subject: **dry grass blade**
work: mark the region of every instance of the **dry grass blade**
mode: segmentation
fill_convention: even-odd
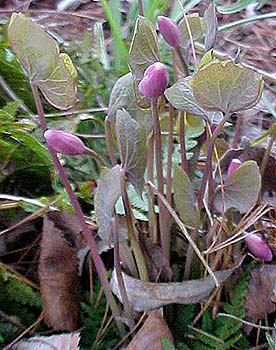
[[[252,212],[250,209],[248,212],[241,221],[234,232],[234,235],[228,239],[214,247],[208,249],[203,253],[206,254],[210,254],[215,252],[226,247],[243,239],[250,234],[255,233],[255,231],[253,232],[247,233],[246,230],[256,222],[268,212],[271,208],[266,205],[264,205],[259,207],[255,210]]]
[[[148,184],[152,190],[158,197],[162,202],[177,224],[188,241],[194,250],[196,254],[211,277],[212,277],[217,288],[219,287],[219,283],[214,273],[206,262],[203,256],[189,234],[185,226],[180,219],[173,208],[171,206],[162,194],[160,194],[154,185],[150,182],[148,182]]]

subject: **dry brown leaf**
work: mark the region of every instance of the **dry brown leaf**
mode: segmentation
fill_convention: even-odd
[[[135,311],[145,311],[159,308],[163,306],[175,303],[184,304],[193,304],[207,297],[215,287],[213,278],[209,276],[205,278],[181,282],[163,283],[152,283],[136,279],[123,273],[123,277],[130,304]],[[224,282],[231,274],[234,271],[230,269],[228,270],[218,271],[214,273],[219,283]],[[120,298],[120,294],[116,274],[113,272],[111,283],[112,291]]]
[[[161,339],[163,337],[167,337],[171,341],[173,341],[171,333],[166,322],[160,314],[160,311],[154,311],[149,314],[149,316],[142,327],[125,350],[163,350]]]
[[[38,336],[32,337],[28,339],[24,339],[16,343],[11,349],[12,350],[69,350],[79,350],[80,332],[75,333],[63,334],[48,336]]]
[[[255,267],[251,274],[251,279],[248,286],[248,292],[245,305],[246,315],[247,319],[252,319],[252,317],[262,320],[266,319],[268,314],[273,312],[276,310],[276,306],[272,299],[273,298],[276,280],[276,265],[261,265],[256,267]]]
[[[78,275],[78,263],[77,252],[78,238],[80,238],[80,229],[77,223],[76,217],[66,213],[56,212],[49,212],[44,219],[39,270],[40,282],[43,304],[43,308],[46,323],[55,330],[77,330],[80,311],[80,285]]]

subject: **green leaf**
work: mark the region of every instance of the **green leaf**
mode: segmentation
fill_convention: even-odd
[[[262,76],[252,70],[233,63],[231,60],[221,61],[215,60],[202,68],[196,73],[191,81],[191,84],[194,96],[198,104],[203,108],[210,111],[220,111],[228,114],[251,108],[257,103],[261,95],[263,88],[263,83]]]
[[[224,185],[224,209],[227,210],[231,208],[235,208],[241,213],[246,213],[256,202],[258,198],[259,193],[261,186],[261,178],[257,164],[255,161],[246,161],[237,169],[229,176]],[[221,212],[222,208],[222,196],[220,186],[215,191],[214,201],[214,205],[217,211]]]
[[[195,40],[199,40],[203,35],[205,31],[203,18],[198,15],[200,14],[196,13],[195,14],[191,14],[187,16],[188,21],[193,39],[195,42]],[[190,38],[187,27],[185,18],[183,18],[179,23],[179,28],[180,32],[181,42],[180,46],[183,51],[185,58],[187,55],[187,49],[190,45]]]
[[[193,114],[200,115],[205,114],[204,110],[201,107],[196,100],[193,94],[193,91],[190,85],[188,80],[184,78],[180,78],[174,85],[169,88],[165,90],[165,95],[166,97],[173,106],[177,109],[185,111]]]
[[[141,194],[144,184],[144,175],[147,163],[147,136],[145,131],[130,115],[127,111],[123,110],[118,110],[116,120],[116,134],[119,147],[120,155],[122,163],[122,167],[126,170],[128,180],[132,183],[135,188],[137,192]]]
[[[111,122],[115,124],[116,118],[116,114],[119,109],[124,109],[130,113],[131,117],[137,121],[146,131],[147,135],[151,132],[153,124],[150,110],[143,110],[138,107],[136,103],[134,90],[133,83],[132,74],[128,73],[117,80],[113,88],[110,96],[108,113],[108,117]]]
[[[185,136],[187,139],[196,138],[200,136],[204,133],[205,129],[205,124],[204,119],[196,115],[188,113],[186,113],[185,120]]]
[[[98,232],[99,237],[103,240],[109,241],[111,232],[111,219],[114,214],[115,205],[117,201],[121,194],[120,177],[120,172],[121,166],[117,165],[105,173],[98,182],[98,185],[94,203],[95,207],[96,219],[99,227]]]
[[[17,101],[10,102],[0,110],[0,120],[3,120],[3,122],[12,121],[13,121],[16,115],[16,113],[21,103],[21,101],[19,100],[15,100]]]
[[[218,26],[215,6],[212,2],[207,9],[204,14],[205,34],[205,40],[204,44],[205,50],[206,51],[210,50],[214,46],[217,34]]]
[[[11,130],[9,134],[19,142],[23,144],[28,148],[34,152],[39,160],[44,164],[50,166],[52,165],[48,151],[46,147],[44,146],[31,135],[27,132],[23,130],[17,130]]]
[[[179,165],[175,165],[174,168],[173,184],[174,194],[174,198],[176,209],[183,223],[192,226],[196,226],[199,221],[199,212],[197,204],[197,200],[195,194],[191,181],[187,175]]]
[[[200,62],[198,67],[199,69],[211,62],[214,58],[213,51],[212,49],[210,50],[209,51],[205,53]]]
[[[142,108],[150,108],[150,99],[147,98],[141,95],[138,90],[138,85],[143,78],[144,73],[147,68],[152,64],[160,60],[159,48],[158,46],[157,35],[154,27],[151,21],[143,17],[139,16],[136,22],[135,30],[131,45],[129,59],[129,65],[133,76],[134,82],[134,88],[136,99],[137,105]]]
[[[221,6],[217,6],[217,11],[222,14],[227,15],[239,12],[246,8],[249,4],[253,3],[253,0],[238,0],[234,3],[229,5]]]
[[[39,87],[41,91],[50,104],[60,109],[67,109],[73,106],[76,101],[76,87],[74,79],[71,76],[75,74],[73,68],[66,55],[60,54],[58,46],[54,39],[49,36],[41,27],[28,18],[21,14],[14,13],[11,18],[8,29],[8,36],[11,47],[17,55],[20,62],[27,74],[31,83]]]

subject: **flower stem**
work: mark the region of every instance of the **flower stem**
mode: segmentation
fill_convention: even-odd
[[[148,202],[149,224],[149,229],[151,237],[153,243],[157,244],[158,242],[157,220],[156,215],[154,209],[154,195],[150,188],[148,186]],[[153,177],[154,177],[153,173],[154,155],[154,139],[153,135],[151,135],[148,141],[148,152],[147,165],[147,169],[148,181],[154,182],[153,181]]]
[[[172,163],[173,143],[174,122],[173,117],[173,107],[170,103],[169,106],[169,126],[168,143],[167,162],[167,166],[166,193],[166,198],[170,205],[172,205]],[[149,181],[151,181],[152,182],[153,181],[149,179]]]
[[[187,175],[189,174],[189,170],[188,165],[186,153],[185,140],[185,112],[181,111],[179,116],[180,120],[179,125],[179,136],[181,152],[181,164],[182,168]]]
[[[212,177],[211,172],[212,174],[212,156],[216,139],[219,134],[222,130],[225,124],[229,118],[229,115],[225,115],[224,117],[218,125],[213,134],[209,142],[207,155],[206,164],[202,178],[201,185],[198,196],[198,202],[199,210],[201,210],[203,206],[203,200],[206,188],[207,183]]]
[[[158,192],[162,195],[164,195],[164,180],[163,176],[162,153],[162,148],[161,131],[158,110],[158,98],[151,100],[151,104],[153,123],[154,129],[155,151],[155,155],[157,178],[157,184]],[[167,229],[167,212],[162,201],[158,197],[158,203],[160,212],[159,213],[159,224],[161,243],[164,255],[169,259],[170,255],[170,230]]]
[[[143,254],[138,242],[137,235],[136,237],[133,221],[133,215],[126,188],[125,174],[125,170],[122,168],[120,171],[120,176],[121,190],[124,208],[126,217],[128,232],[128,236],[131,246],[132,250],[134,254],[138,269],[139,273],[139,276],[141,280],[148,281],[148,275],[147,268]]]
[[[112,167],[116,165],[116,160],[113,152],[112,143],[112,139],[111,124],[107,116],[105,119],[105,136],[107,149],[109,157]]]
[[[129,301],[122,274],[122,273],[119,248],[119,242],[118,225],[116,217],[111,218],[111,226],[113,235],[114,245],[114,266],[117,279],[120,293],[126,314],[128,319],[128,323],[131,330],[134,328],[135,324],[131,307]]]
[[[93,260],[100,280],[105,293],[106,299],[108,304],[109,304],[116,321],[119,330],[121,335],[125,334],[125,328],[121,321],[116,320],[116,316],[120,316],[120,310],[116,302],[111,290],[107,277],[105,268],[97,249],[95,241],[92,233],[85,221],[83,213],[79,203],[75,194],[71,187],[71,185],[58,158],[56,153],[47,145],[55,167],[60,177],[67,192],[78,219],[83,231],[83,235],[90,249],[91,255]],[[33,94],[39,118],[43,133],[47,130],[46,120],[37,87],[31,84]]]

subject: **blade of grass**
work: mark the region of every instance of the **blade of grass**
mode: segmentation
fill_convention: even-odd
[[[177,22],[182,16],[182,11],[181,13],[180,7],[177,1],[175,1],[170,12],[170,16],[169,17],[173,20]],[[189,12],[189,11],[201,2],[201,0],[191,0],[184,4],[183,3],[186,1],[181,0],[184,9],[185,13]]]
[[[155,21],[159,15],[163,14],[163,13],[168,5],[168,4],[170,0],[154,0],[150,2],[150,5],[145,14],[145,17],[153,21]]]
[[[251,17],[250,18],[246,18],[244,19],[231,22],[219,27],[218,30],[220,32],[226,31],[228,30],[236,27],[239,26],[253,22],[254,22],[267,19],[274,18],[276,17],[276,10],[275,12],[271,12],[269,13]]]
[[[100,0],[105,13],[107,19],[109,23],[113,37],[113,38],[114,60],[115,68],[120,70],[127,71],[128,54],[128,50],[122,38],[120,28],[120,20],[121,16],[120,11],[120,2],[117,0],[111,0],[109,4],[106,0]]]

